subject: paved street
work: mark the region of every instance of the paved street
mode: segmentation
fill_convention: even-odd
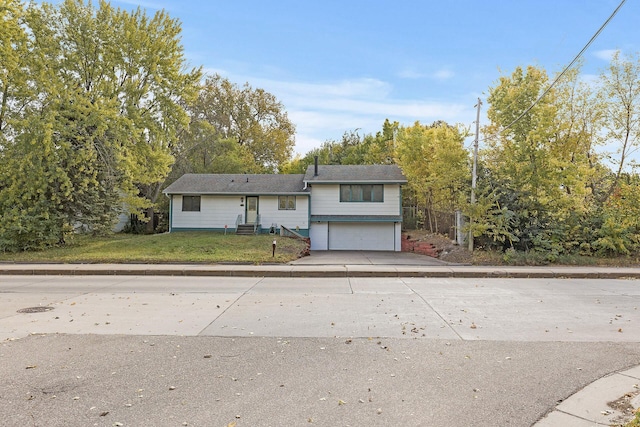
[[[530,426],[571,394],[606,374],[640,364],[640,288],[638,280],[581,279],[329,278],[114,276],[1,276],[0,285],[0,377],[5,385],[0,393],[0,424],[10,426],[36,425],[59,426],[175,426],[295,426],[300,425],[345,426]],[[47,307],[48,312],[18,313],[36,307]]]

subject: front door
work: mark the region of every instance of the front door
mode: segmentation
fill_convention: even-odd
[[[254,196],[247,196],[246,199],[246,224],[255,224],[257,220],[258,210],[258,197]]]

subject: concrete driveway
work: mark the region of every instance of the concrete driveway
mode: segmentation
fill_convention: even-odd
[[[292,265],[393,265],[435,266],[451,265],[444,261],[431,257],[414,253],[406,252],[380,251],[311,251],[311,255],[291,262]]]

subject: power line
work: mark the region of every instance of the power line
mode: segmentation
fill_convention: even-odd
[[[529,107],[507,126],[500,131],[496,136],[502,134],[526,115],[534,106],[538,104],[557,83],[564,75],[576,62],[597,38],[626,2],[626,0],[622,0],[606,21],[601,26],[582,49],[554,80],[551,84]]]

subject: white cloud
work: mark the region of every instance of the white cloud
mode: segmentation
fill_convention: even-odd
[[[447,80],[453,78],[455,74],[451,70],[442,68],[444,69],[439,70],[433,74],[433,78],[440,80]]]
[[[417,121],[427,124],[437,120],[444,120],[452,124],[471,122],[475,117],[471,102],[469,105],[437,100],[399,99],[390,97],[393,88],[388,82],[371,78],[348,79],[332,82],[308,82],[276,80],[229,74],[220,70],[215,70],[237,84],[248,82],[253,88],[261,88],[273,94],[284,105],[290,119],[296,126],[296,143],[295,152],[302,154],[320,146],[325,140],[338,140],[345,132],[358,129],[361,135],[379,132],[385,119],[399,122],[404,125],[410,125]],[[450,75],[443,71],[442,77]]]
[[[137,7],[139,6],[142,9],[148,9],[159,10],[163,9],[168,10],[170,9],[164,4],[160,2],[152,1],[128,0],[116,0],[111,3],[120,4],[124,4]]]
[[[307,153],[313,149],[321,146],[325,139],[319,139],[311,135],[305,134],[298,132],[296,135],[296,143],[293,156],[298,155],[303,156]]]
[[[287,109],[289,117],[292,122],[296,124],[296,143],[294,151],[300,154],[304,154],[313,149],[318,147],[324,142],[328,140],[339,140],[345,132],[357,130],[360,135],[364,135],[370,133],[374,133],[381,130],[385,117],[381,116],[355,113],[338,113],[331,111],[324,111],[300,110],[295,109]]]
[[[281,93],[297,94],[306,97],[322,98],[329,97],[367,98],[384,98],[390,93],[391,87],[389,84],[380,80],[368,78],[360,78],[362,79],[342,80],[337,82],[325,83],[313,83],[291,82],[261,79],[253,79],[254,86],[258,86],[262,85],[267,86]]]
[[[397,76],[404,79],[421,79],[427,77],[427,75],[416,70],[413,68],[409,67],[401,70],[397,73]]]
[[[616,53],[620,52],[621,51],[617,49],[608,49],[604,50],[600,50],[593,53],[594,56],[600,59],[607,61],[611,61],[611,60]]]
[[[428,79],[439,80],[439,81],[451,79],[455,76],[454,72],[447,68],[442,68],[433,72],[421,72],[412,67],[406,67],[398,72],[397,75],[399,78],[406,79]]]

